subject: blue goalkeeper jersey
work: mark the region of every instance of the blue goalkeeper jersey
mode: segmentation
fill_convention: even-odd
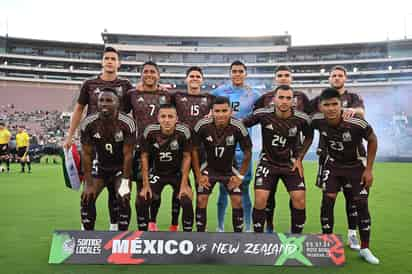
[[[231,103],[235,118],[241,119],[252,113],[254,104],[261,95],[258,91],[249,87],[236,87],[231,84],[227,84],[229,85],[224,85],[217,88],[211,92],[212,95],[217,96],[221,96],[228,97]]]

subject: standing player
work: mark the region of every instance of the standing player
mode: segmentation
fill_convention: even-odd
[[[137,129],[133,119],[123,113],[119,113],[119,99],[115,90],[108,88],[102,89],[98,97],[98,113],[87,116],[82,122],[81,127],[82,159],[83,170],[85,178],[85,183],[81,199],[81,218],[84,230],[93,230],[96,218],[96,210],[95,203],[97,198],[104,187],[113,188],[117,194],[116,201],[119,206],[119,211],[118,226],[119,230],[127,230],[129,225],[131,212],[130,207],[130,182],[133,150],[136,142]]]
[[[25,131],[24,126],[18,126],[18,132],[16,135],[16,142],[17,158],[19,161],[21,165],[21,173],[25,173],[25,165],[27,162],[28,169],[28,173],[31,173],[31,163],[29,153],[30,142],[30,138],[29,134]]]
[[[259,92],[246,86],[245,82],[247,75],[247,68],[245,64],[239,61],[234,61],[230,67],[231,84],[220,87],[211,92],[213,96],[223,96],[229,98],[232,110],[235,118],[241,119],[252,113],[253,107],[256,101],[260,96]],[[249,189],[249,185],[251,180],[252,172],[251,166],[250,165],[244,179],[242,179],[242,203],[244,211],[245,225],[245,231],[250,232],[251,230],[251,214],[252,208]],[[220,188],[218,202],[218,225],[217,232],[224,232],[224,220],[227,204],[227,197],[228,195],[224,185],[220,184]],[[237,146],[235,160],[239,166],[242,161],[243,157],[241,149]]]
[[[163,188],[169,183],[172,187],[174,193],[178,193],[177,198],[183,208],[182,221],[183,231],[188,232],[192,231],[193,221],[193,209],[192,202],[193,194],[189,182],[189,173],[191,161],[191,136],[190,129],[182,124],[177,123],[177,116],[175,107],[168,104],[160,106],[158,117],[159,123],[147,126],[143,134],[141,144],[141,157],[143,185],[138,196],[140,206],[137,208],[139,230],[148,230],[149,208],[150,203],[160,199]],[[149,159],[153,158],[153,166],[149,169]],[[153,222],[156,222],[156,215],[150,216]],[[156,208],[154,213],[158,213],[158,208]],[[160,202],[155,204],[160,207]]]
[[[230,195],[232,207],[232,219],[233,227],[235,232],[242,232],[243,226],[243,214],[241,197],[243,185],[242,181],[249,168],[251,157],[251,152],[252,144],[247,130],[239,120],[231,117],[232,113],[229,99],[225,97],[216,97],[213,103],[212,112],[212,118],[204,118],[197,123],[194,129],[194,149],[192,163],[197,181],[197,200],[196,217],[197,231],[204,232],[206,228],[208,198],[216,182],[220,183]],[[237,144],[243,152],[244,156],[238,171],[233,165]],[[203,144],[206,155],[206,161],[199,167],[199,149]]]
[[[352,201],[356,206],[358,214],[358,223],[361,242],[360,256],[368,262],[374,264],[378,264],[379,260],[375,257],[369,249],[369,243],[371,227],[371,220],[368,207],[368,193],[373,181],[372,169],[377,149],[377,138],[373,131],[372,127],[363,119],[358,116],[351,117],[343,114],[341,96],[338,90],[334,88],[328,88],[323,90],[319,98],[321,114],[314,115],[312,123],[312,128],[318,130],[324,141],[324,146],[326,158],[323,164],[322,177],[323,199],[322,197],[321,215],[322,233],[333,233],[334,217],[333,210],[337,194],[345,184],[351,184],[350,188]],[[360,150],[363,145],[363,139],[367,140],[367,153],[366,166],[363,157],[365,156],[364,149]]]
[[[118,71],[120,67],[120,54],[114,47],[106,47],[103,52],[102,63],[102,73],[99,75],[85,81],[81,87],[79,96],[73,112],[68,133],[64,145],[65,150],[71,148],[73,137],[78,127],[86,107],[87,105],[87,115],[93,114],[97,112],[97,108],[98,96],[103,88],[114,88],[120,100],[120,110],[121,110],[126,92],[133,87],[128,79],[118,77]],[[108,199],[108,204],[110,216],[110,230],[118,230],[117,223],[118,207],[115,203],[116,199],[116,191],[109,184],[107,189],[109,194]]]
[[[256,171],[255,180],[255,203],[253,211],[254,232],[263,232],[266,215],[265,210],[269,195],[273,195],[279,179],[283,180],[291,199],[291,233],[302,233],[306,218],[305,207],[305,185],[303,175],[303,170],[302,161],[312,141],[312,131],[310,128],[310,120],[309,116],[293,109],[293,92],[289,85],[281,85],[275,89],[274,105],[270,107],[258,109],[254,113],[243,120],[246,127],[250,127],[259,123],[262,131],[262,151],[260,160]],[[300,132],[306,137],[303,146],[301,145]]]
[[[306,94],[301,91],[293,90],[293,108],[298,111],[303,112],[309,115],[313,112],[310,102]],[[266,232],[271,233],[273,232],[273,222],[276,202],[275,201],[275,195],[277,188],[277,183],[276,186],[272,189],[267,202],[267,206],[265,210],[266,214]],[[292,75],[291,69],[287,66],[280,65],[276,68],[275,73],[275,79],[274,79],[276,86],[286,85],[291,86],[293,80]],[[256,102],[254,106],[254,110],[261,108],[267,107],[274,104],[276,93],[274,90],[261,96]],[[291,201],[290,202],[290,209],[293,209]],[[302,135],[302,141],[304,139]]]
[[[189,127],[192,131],[197,122],[210,113],[213,96],[206,93],[201,93],[201,86],[203,82],[203,73],[200,67],[192,66],[186,72],[186,76],[187,92],[177,92],[172,95],[172,102],[175,106],[177,111],[178,121]],[[178,231],[178,220],[180,205],[177,195],[179,193],[173,192],[172,209],[172,223],[168,230],[173,231]]]
[[[139,90],[135,89],[129,90],[125,98],[124,109],[126,113],[132,112],[134,118],[138,128],[143,132],[148,125],[157,123],[158,112],[161,105],[171,103],[171,98],[169,93],[159,89],[160,71],[156,63],[149,61],[142,64],[141,79],[141,84]],[[140,165],[140,144],[138,143],[136,149],[134,158],[133,171],[133,180],[137,182],[137,185],[140,190],[142,184],[142,180],[139,167]],[[157,216],[157,210],[160,205],[160,199],[151,202],[150,211],[149,231],[157,231],[157,226],[152,216]],[[136,193],[136,212],[138,209],[138,193]],[[138,142],[141,140],[141,136],[138,136]]]
[[[8,173],[10,170],[10,160],[9,149],[8,145],[11,137],[11,134],[7,128],[4,122],[0,122],[0,167],[3,161],[6,163],[6,169]]]
[[[331,69],[329,80],[331,87],[337,89],[341,97],[344,118],[351,118],[355,115],[362,117],[364,117],[364,107],[363,100],[356,94],[347,91],[345,84],[347,77],[347,73],[345,68],[341,66],[336,66]],[[348,244],[352,250],[359,250],[360,246],[357,237],[356,229],[358,221],[358,214],[356,209],[356,205],[352,202],[352,192],[350,189],[350,184],[345,184],[343,187],[343,191],[346,204],[346,212],[348,224]],[[321,186],[322,164],[325,160],[326,155],[324,151],[326,147],[323,141],[323,137],[321,134],[319,137],[318,153],[319,157],[319,167],[317,179],[317,185]],[[317,113],[319,110],[320,97],[318,96],[311,100],[312,107]],[[359,149],[362,151],[364,149],[362,145]]]

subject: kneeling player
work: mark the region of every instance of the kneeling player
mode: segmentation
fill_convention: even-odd
[[[197,201],[196,216],[197,230],[203,233],[206,229],[207,210],[208,198],[216,182],[220,182],[226,189],[230,196],[232,207],[232,219],[233,227],[235,232],[242,232],[243,227],[242,192],[242,181],[248,169],[251,158],[251,150],[252,144],[247,130],[239,120],[231,117],[232,111],[230,104],[229,99],[225,97],[216,97],[213,103],[212,112],[212,118],[206,118],[199,121],[194,128],[194,149],[192,163],[197,182]],[[233,165],[236,147],[239,143],[244,156],[239,172]],[[199,168],[199,147],[203,145],[206,155],[206,161]]]
[[[342,106],[339,92],[334,88],[328,88],[323,90],[320,96],[320,109],[322,113],[314,115],[312,123],[312,127],[318,131],[325,141],[327,151],[326,160],[322,169],[322,183],[323,193],[321,211],[321,221],[323,233],[332,233],[334,222],[334,206],[337,194],[342,187],[347,184],[351,185],[353,201],[357,208],[358,214],[358,223],[361,242],[360,256],[370,263],[378,265],[379,261],[369,249],[369,243],[371,227],[371,220],[368,207],[368,193],[373,181],[372,169],[377,149],[377,138],[369,124],[361,118],[357,117],[346,117],[342,115]],[[363,139],[367,139],[367,153],[366,168],[361,157],[366,155],[360,155],[364,149],[359,149],[362,145]]]
[[[104,187],[109,187],[114,186],[118,196],[119,212],[118,226],[119,230],[127,230],[129,225],[130,217],[130,181],[133,151],[136,141],[136,126],[132,118],[118,111],[119,105],[119,100],[114,90],[107,88],[98,95],[98,113],[88,116],[82,121],[81,128],[82,158],[83,169],[85,178],[85,183],[81,199],[81,219],[84,230],[94,230],[96,215],[95,201]],[[91,160],[96,155],[95,161]]]
[[[275,91],[274,106],[258,109],[243,120],[245,126],[249,127],[260,123],[262,132],[262,144],[263,144],[261,156],[256,172],[254,188],[255,188],[255,203],[253,211],[254,232],[263,232],[263,229],[266,217],[265,210],[269,196],[276,188],[279,178],[284,182],[291,199],[290,205],[291,213],[291,233],[302,233],[306,218],[305,209],[305,185],[303,175],[303,171],[302,160],[312,141],[312,131],[309,124],[310,122],[309,116],[292,108],[293,104],[293,91],[288,85],[280,85]],[[302,148],[300,141],[301,133],[306,137]]]
[[[163,188],[169,183],[172,187],[174,192],[178,193],[178,199],[183,210],[182,219],[182,223],[183,231],[192,232],[193,221],[192,190],[188,182],[189,171],[191,160],[191,138],[190,129],[182,124],[177,124],[177,116],[175,107],[169,104],[165,104],[160,106],[158,117],[159,124],[153,124],[148,126],[144,131],[141,142],[141,157],[143,186],[139,193],[137,206],[138,224],[140,230],[146,231],[148,227],[149,211],[149,207],[155,207],[150,217],[150,222],[156,223],[157,212],[160,206],[160,199]],[[149,171],[149,159],[153,159],[153,166]]]

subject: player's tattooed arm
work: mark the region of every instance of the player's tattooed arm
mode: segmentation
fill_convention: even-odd
[[[85,180],[85,184],[83,192],[81,197],[82,203],[86,203],[94,199],[95,199],[95,195],[93,183],[92,178],[92,161],[93,149],[92,145],[86,144],[82,144],[82,163]]]
[[[152,195],[151,189],[149,183],[149,154],[146,152],[141,152],[141,163],[142,169],[141,169],[143,185],[141,192],[138,194],[146,199],[146,200],[151,199]]]
[[[179,194],[179,198],[183,197],[181,196],[186,196],[190,198],[191,200],[193,197],[193,193],[191,188],[188,182],[189,180],[189,174],[191,163],[191,152],[183,152],[183,157],[181,170],[182,174],[181,185]]]
[[[373,181],[373,176],[372,169],[373,171],[373,166],[376,156],[378,144],[378,141],[376,136],[373,132],[368,136],[367,141],[367,164],[362,176],[362,181],[366,187],[370,187],[372,185]]]

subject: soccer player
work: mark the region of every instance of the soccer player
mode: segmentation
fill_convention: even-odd
[[[0,122],[0,167],[3,161],[6,163],[6,169],[8,173],[10,170],[10,160],[9,149],[8,145],[11,137],[11,133],[10,132],[6,127],[5,123],[4,122]]]
[[[141,144],[141,157],[143,186],[139,190],[137,214],[139,230],[147,231],[148,227],[149,211],[149,206],[152,201],[159,200],[163,189],[167,184],[171,185],[174,193],[178,193],[177,197],[183,210],[182,219],[182,223],[183,231],[188,232],[192,231],[193,221],[194,216],[192,202],[193,194],[189,182],[189,173],[191,162],[191,136],[190,129],[184,125],[177,122],[177,115],[175,107],[169,104],[164,104],[159,108],[158,119],[159,123],[147,126],[143,134]],[[149,158],[153,158],[153,167],[149,168]],[[156,222],[156,215],[153,215],[151,221]],[[155,204],[160,207],[160,202]],[[154,211],[158,213],[158,207]]]
[[[17,159],[20,162],[21,166],[21,173],[25,173],[25,165],[27,162],[28,172],[29,173],[31,173],[31,163],[29,153],[30,141],[30,137],[29,135],[24,128],[25,127],[21,125],[19,126],[18,127],[18,132],[16,135],[16,141]]]
[[[141,78],[141,84],[139,89],[133,89],[128,91],[124,103],[124,109],[126,114],[132,111],[132,113],[138,128],[142,130],[141,134],[148,125],[157,123],[158,112],[161,105],[171,103],[171,97],[169,93],[159,89],[160,71],[156,63],[148,61],[142,65]],[[133,163],[133,180],[137,182],[137,185],[140,190],[142,183],[142,178],[140,172],[140,144],[138,143],[136,149]],[[157,226],[152,216],[157,216],[156,210],[158,209],[161,201],[158,199],[151,202],[150,211],[149,231],[158,231]],[[138,209],[138,198],[139,194],[137,192],[136,201],[136,212]],[[140,142],[142,136],[138,136],[138,142]],[[152,163],[149,159],[149,165]]]
[[[312,107],[308,98],[306,94],[301,91],[293,90],[293,108],[298,111],[303,112],[309,115],[313,112]],[[275,201],[275,195],[277,188],[277,183],[268,197],[267,206],[265,210],[266,214],[266,232],[271,233],[273,232],[274,225],[273,222],[276,202]],[[277,86],[286,85],[291,86],[293,80],[291,68],[287,66],[282,65],[275,68],[275,77],[274,81]],[[259,98],[256,102],[254,106],[254,110],[270,106],[274,104],[275,97],[276,95],[275,90],[266,93]],[[290,200],[290,208],[292,211],[292,204]],[[304,139],[302,135],[302,141]]]
[[[313,135],[310,126],[310,119],[308,115],[293,109],[293,92],[289,85],[280,85],[275,90],[274,105],[254,111],[253,114],[242,120],[245,126],[248,127],[260,124],[262,132],[262,151],[259,163],[256,171],[254,189],[255,187],[255,201],[253,213],[254,232],[263,232],[264,225],[266,217],[265,208],[270,194],[274,194],[273,189],[275,189],[280,178],[284,182],[291,199],[291,233],[302,233],[306,218],[305,207],[305,186],[303,172],[302,160],[312,141]],[[306,137],[302,147],[301,143],[300,132]]]
[[[240,121],[232,117],[232,111],[228,97],[216,97],[213,103],[212,112],[212,118],[204,118],[197,123],[194,129],[194,149],[192,163],[197,182],[197,200],[196,217],[197,231],[203,232],[206,230],[207,210],[208,198],[213,189],[214,185],[218,182],[223,186],[230,196],[232,207],[232,218],[233,228],[235,232],[242,232],[243,228],[243,214],[241,197],[243,185],[242,182],[250,166],[252,144],[247,130]],[[237,144],[242,151],[244,156],[239,169],[233,166]],[[203,144],[206,155],[206,161],[199,167],[199,149]]]
[[[85,182],[81,198],[81,221],[85,230],[94,230],[96,215],[96,211],[95,202],[104,187],[115,189],[117,202],[119,206],[118,230],[127,230],[130,222],[130,192],[131,186],[130,182],[133,153],[136,142],[137,129],[133,119],[119,111],[119,99],[116,90],[109,88],[105,88],[100,91],[98,98],[98,112],[88,116],[82,121],[81,126],[82,162]]]
[[[341,97],[344,118],[350,118],[356,115],[364,118],[364,105],[362,100],[359,95],[350,92],[346,89],[345,84],[347,77],[347,73],[345,68],[341,66],[334,66],[330,72],[329,81],[331,87],[337,89]],[[351,249],[355,250],[359,250],[360,247],[356,231],[358,220],[358,214],[356,209],[356,205],[352,202],[352,192],[350,189],[350,184],[345,184],[343,187],[343,191],[346,204],[345,204],[348,226],[348,244]],[[326,147],[323,141],[323,137],[321,134],[319,137],[318,153],[319,157],[319,167],[316,185],[321,187],[322,164],[325,160],[326,155],[324,151]],[[315,112],[319,112],[319,105],[320,97],[318,96],[311,100],[311,104]],[[359,149],[362,151],[364,148],[362,145]]]
[[[120,109],[122,108],[124,97],[127,91],[133,88],[129,80],[118,76],[118,71],[121,65],[120,58],[120,54],[114,47],[106,47],[103,52],[103,55],[101,63],[102,67],[102,73],[99,75],[87,80],[82,84],[77,102],[74,108],[68,133],[64,145],[64,149],[69,149],[72,144],[73,137],[83,115],[84,111],[87,105],[87,115],[93,114],[97,112],[97,98],[103,88],[114,88],[120,100]],[[118,230],[117,224],[118,222],[118,206],[116,203],[116,191],[110,187],[113,185],[109,185],[108,190],[108,204],[110,219],[110,230]]]
[[[191,131],[199,120],[203,118],[210,113],[213,96],[207,93],[201,93],[201,86],[203,82],[203,73],[201,67],[194,66],[187,68],[185,81],[187,85],[187,92],[177,92],[172,95],[172,102],[176,108],[179,122],[184,124],[189,127]],[[180,206],[180,202],[177,198],[178,193],[174,192],[172,202],[172,220],[170,228],[169,226],[169,231],[178,231],[178,219]],[[203,154],[199,157],[202,159]]]
[[[240,61],[234,61],[230,67],[231,84],[225,85],[213,90],[211,94],[215,96],[223,96],[229,98],[234,117],[238,119],[242,119],[252,112],[253,106],[258,98],[260,97],[260,93],[256,90],[251,88],[246,85],[247,69],[246,65]],[[250,233],[251,229],[251,214],[252,208],[249,189],[249,185],[251,180],[252,172],[251,165],[247,171],[243,180],[242,181],[242,203],[244,211],[245,231]],[[218,201],[218,225],[217,232],[224,232],[224,219],[227,205],[228,195],[225,187],[221,183],[220,187]],[[237,146],[235,161],[239,166],[242,161],[244,156],[243,155],[241,149]]]
[[[323,90],[319,98],[320,108],[322,114],[314,114],[312,124],[313,129],[318,130],[324,141],[324,147],[326,156],[322,171],[321,184],[323,191],[321,210],[321,218],[322,232],[326,234],[333,233],[334,219],[334,206],[337,194],[344,185],[350,184],[351,197],[353,202],[356,206],[358,215],[358,224],[361,243],[360,256],[368,262],[372,264],[378,264],[379,260],[373,255],[369,248],[369,244],[371,228],[371,219],[368,207],[368,194],[373,181],[373,176],[372,171],[377,149],[377,138],[368,122],[356,115],[352,116],[344,115],[341,96],[339,91],[334,88],[328,88]],[[366,165],[364,160],[365,152],[361,149],[364,138],[367,142],[367,152]]]

